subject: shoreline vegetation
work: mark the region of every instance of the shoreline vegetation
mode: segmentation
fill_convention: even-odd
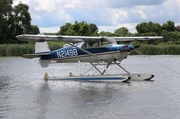
[[[35,51],[35,44],[31,43],[27,44],[0,44],[0,57],[7,56],[22,56],[24,54],[33,54]],[[48,43],[50,48],[50,50],[55,50],[63,47],[64,43],[60,43],[62,42],[58,43]]]
[[[140,48],[136,49],[139,52],[134,51],[130,54],[133,55],[140,55],[140,53],[144,55],[180,55],[180,45],[150,45],[143,44]],[[30,44],[0,44],[0,57],[9,56],[22,56],[24,54],[33,54],[35,50],[35,47],[33,43],[28,43]],[[50,43],[52,42],[48,43],[51,50],[55,50],[63,47],[64,43],[60,42],[61,43]]]

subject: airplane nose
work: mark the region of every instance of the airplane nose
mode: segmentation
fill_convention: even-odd
[[[130,45],[128,45],[128,49],[131,50],[135,49],[134,48],[134,46]]]
[[[129,51],[127,52],[129,52],[133,50],[134,48],[134,46],[130,45],[126,45],[128,44],[124,45],[122,50],[120,51],[125,52]]]

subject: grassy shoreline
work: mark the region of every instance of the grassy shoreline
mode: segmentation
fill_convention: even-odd
[[[33,44],[0,44],[0,57],[5,56],[22,56],[24,54],[33,54],[35,51],[35,45]],[[51,50],[56,50],[54,49],[62,48],[63,46],[63,44],[62,43],[58,44],[53,43],[49,43],[49,46]]]
[[[164,46],[156,45],[142,45],[141,47],[136,50],[142,54],[147,55],[180,55],[180,45],[168,45]],[[134,51],[130,54],[134,55],[138,55],[140,54]]]
[[[137,49],[137,51],[145,55],[180,55],[180,45],[168,45],[164,46],[156,45],[142,45],[141,47]],[[35,48],[34,44],[0,44],[0,54],[1,58],[3,56],[22,56],[24,54],[30,54],[34,53],[34,46]],[[64,47],[63,46],[63,43],[56,44],[54,43],[49,43],[50,49],[53,50],[60,48]],[[134,55],[138,55],[140,54],[134,51],[130,54]]]

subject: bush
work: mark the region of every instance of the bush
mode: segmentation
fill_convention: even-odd
[[[32,44],[2,44],[4,45],[0,45],[0,56],[22,56],[24,54],[29,54],[34,53],[34,45]]]

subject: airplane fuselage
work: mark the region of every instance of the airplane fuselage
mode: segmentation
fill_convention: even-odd
[[[50,55],[46,56],[41,56],[41,60],[54,60],[60,62],[77,62],[79,59],[82,62],[97,62],[101,61],[110,62],[115,61],[113,60],[121,61],[127,57],[134,48],[134,47],[130,45],[120,44],[122,45],[112,44],[107,44],[109,45],[98,47],[88,48],[84,48],[85,51],[83,51],[80,49],[79,49],[76,47],[71,46],[63,48],[57,50],[51,51]],[[88,52],[85,52],[86,51]],[[90,54],[91,53],[93,54]]]

